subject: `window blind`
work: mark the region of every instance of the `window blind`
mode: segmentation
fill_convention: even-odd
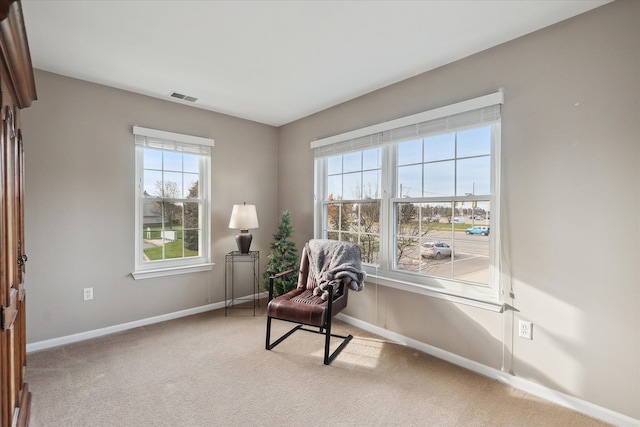
[[[372,148],[381,145],[434,135],[481,125],[494,123],[500,121],[500,109],[502,102],[502,93],[498,92],[493,94],[394,120],[312,142],[311,147],[314,151],[314,157],[319,158]]]
[[[214,139],[188,135],[134,126],[133,131],[136,145],[155,149],[205,155],[209,155],[214,144]]]

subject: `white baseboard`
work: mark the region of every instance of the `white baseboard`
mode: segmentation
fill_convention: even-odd
[[[543,386],[435,347],[340,313],[335,317],[347,323],[395,342],[418,350],[500,382],[584,414],[621,427],[640,427],[640,420],[635,419],[561,392]],[[226,306],[224,301],[175,312],[99,329],[47,340],[31,343],[26,346],[27,353],[43,350],[131,329],[223,308]],[[259,297],[266,296],[262,292]]]
[[[576,411],[620,427],[640,427],[640,420],[613,411],[575,397],[540,385],[530,381],[482,364],[438,348],[404,336],[341,313],[335,316],[340,320],[364,330],[431,355],[500,382]]]
[[[63,345],[103,336],[135,328],[188,316],[223,308],[225,307],[225,302],[218,302],[197,307],[130,322],[75,334],[57,338],[27,344],[26,349],[27,353],[43,350]],[[261,298],[267,295],[263,292],[257,295],[257,298]],[[244,299],[252,297],[252,295],[240,298]]]

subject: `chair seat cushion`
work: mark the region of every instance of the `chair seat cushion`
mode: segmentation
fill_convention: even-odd
[[[320,327],[324,325],[326,321],[327,302],[318,296],[314,295],[312,289],[295,289],[270,301],[267,308],[267,314],[271,317]],[[334,315],[343,309],[346,304],[346,299],[344,295],[340,295],[334,299],[332,307]]]

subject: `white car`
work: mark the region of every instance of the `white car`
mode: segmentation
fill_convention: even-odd
[[[448,244],[440,242],[427,242],[422,244],[421,249],[421,256],[424,258],[431,258],[440,259],[446,257],[451,257],[453,254],[453,250]]]

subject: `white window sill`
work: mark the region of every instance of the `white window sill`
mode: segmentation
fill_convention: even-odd
[[[368,274],[366,280],[372,282],[377,285],[384,286],[418,294],[445,300],[452,302],[471,306],[499,313],[504,311],[504,304],[496,298],[482,297],[481,299],[470,296],[456,295],[445,291],[435,290],[425,286],[379,276]]]
[[[164,268],[149,270],[141,270],[132,272],[131,274],[135,280],[147,279],[182,274],[197,272],[211,271],[215,263],[205,263],[196,265],[175,267]]]

